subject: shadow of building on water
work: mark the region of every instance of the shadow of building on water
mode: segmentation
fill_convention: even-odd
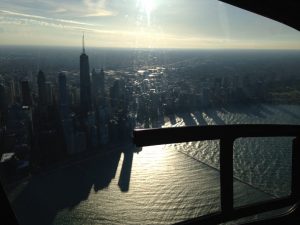
[[[171,125],[175,125],[176,123],[176,118],[174,114],[169,114],[171,115],[168,115]]]
[[[300,119],[300,116],[297,114],[291,111],[285,107],[281,105],[279,105],[275,108],[282,112],[289,115],[290,116],[295,118],[296,119]]]
[[[196,126],[197,124],[196,122],[192,117],[189,112],[185,113],[178,113],[178,116],[182,118],[185,124],[185,126]]]
[[[131,150],[124,152],[124,157],[121,172],[118,183],[119,186],[121,191],[124,192],[128,192],[129,188],[131,174],[133,157],[133,151]]]
[[[206,110],[204,111],[206,115],[212,119],[217,125],[225,125],[225,123],[219,116],[216,111],[217,110]]]
[[[266,118],[266,115],[262,112],[265,111],[266,113],[267,109],[262,107],[261,104],[231,104],[233,105],[223,106],[222,109],[230,113],[244,114],[248,116],[255,116],[261,118]]]
[[[193,114],[197,120],[200,126],[203,125],[208,125],[203,116],[202,112],[197,111],[193,113]]]
[[[94,185],[94,191],[96,192],[108,186],[113,178],[115,177],[121,153],[115,153],[110,155],[101,157],[97,156],[95,157],[68,167],[62,168],[54,172],[34,177],[29,181],[27,185],[17,197],[13,200],[12,204],[20,225],[48,225],[52,224],[58,212],[64,209],[71,209],[83,201],[87,199]],[[129,185],[129,180],[127,183],[127,188]]]

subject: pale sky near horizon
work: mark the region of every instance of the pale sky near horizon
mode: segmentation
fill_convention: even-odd
[[[87,46],[104,47],[151,48],[233,48],[300,49],[300,32],[280,23],[215,0],[55,0],[51,1],[41,0],[0,0],[0,45],[34,45],[77,46],[81,45],[81,38],[84,31]]]

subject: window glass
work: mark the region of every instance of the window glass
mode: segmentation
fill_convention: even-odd
[[[169,224],[193,218],[220,210],[219,155],[219,141],[194,142],[137,148],[132,144],[132,131],[136,128],[155,128],[239,124],[300,124],[300,32],[278,22],[215,0],[127,0],[33,1],[3,0],[0,4],[0,163],[1,181],[20,224]],[[275,142],[266,140],[236,140],[234,150],[234,183],[235,205],[240,205],[262,199],[290,194],[291,139],[277,138]],[[252,164],[259,161],[261,166]],[[248,200],[249,195],[256,199]]]

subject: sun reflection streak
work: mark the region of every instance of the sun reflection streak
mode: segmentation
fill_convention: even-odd
[[[156,0],[137,0],[137,5],[138,7],[142,12],[146,14],[147,18],[147,23],[149,27],[151,23],[151,14],[155,7],[156,6],[155,1]]]

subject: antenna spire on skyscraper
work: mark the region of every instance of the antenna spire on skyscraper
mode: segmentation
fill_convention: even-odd
[[[82,44],[82,53],[85,54],[85,50],[84,37],[84,33],[83,31]]]
[[[82,111],[83,115],[86,115],[86,113],[92,110],[91,90],[90,76],[89,63],[88,55],[85,54],[84,34],[83,32],[82,41],[82,54],[80,54],[80,103],[81,113]]]

